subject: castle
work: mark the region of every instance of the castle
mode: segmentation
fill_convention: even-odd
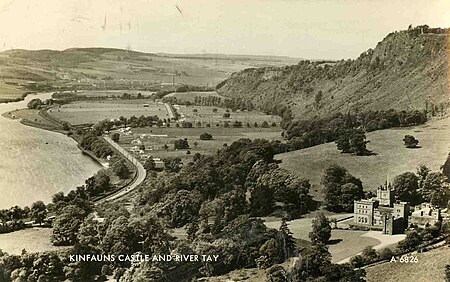
[[[382,186],[377,189],[377,197],[370,199],[354,200],[354,225],[356,226],[382,230],[383,234],[387,234],[391,235],[396,234],[403,233],[408,226],[408,218],[410,211],[410,205],[406,202],[395,202],[394,192],[388,184]]]

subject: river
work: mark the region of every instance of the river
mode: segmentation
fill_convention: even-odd
[[[80,185],[88,178],[101,169],[100,165],[87,156],[81,153],[74,140],[62,134],[32,127],[21,124],[18,120],[11,120],[2,116],[3,113],[17,109],[26,108],[27,103],[32,99],[38,97],[43,100],[50,98],[51,92],[37,95],[28,95],[24,101],[0,104],[0,209],[18,205],[22,207],[26,205],[30,206],[34,201],[41,200],[45,203],[50,202],[53,194],[60,191],[66,193]]]

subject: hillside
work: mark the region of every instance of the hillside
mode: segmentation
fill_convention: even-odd
[[[374,266],[366,268],[367,277],[367,281],[403,282],[412,281],[434,282],[437,281],[445,281],[444,271],[446,265],[450,264],[450,251],[448,245],[440,248],[423,253],[417,254],[418,263],[393,263],[387,262]]]
[[[52,90],[59,87],[82,89],[146,89],[150,88],[154,90],[163,85],[172,83],[174,78],[175,84],[203,85],[215,85],[227,78],[232,73],[246,68],[289,65],[298,62],[298,59],[286,57],[256,56],[211,54],[191,55],[158,54],[137,52],[128,50],[105,48],[73,48],[62,51],[48,50],[31,51],[18,49],[0,52],[0,101],[22,97],[25,92]]]
[[[315,116],[326,117],[338,112],[373,110],[386,110],[392,108],[400,110],[424,109],[441,111],[449,105],[449,92],[448,59],[450,51],[447,47],[449,42],[448,29],[432,29],[427,26],[422,26],[388,34],[375,48],[362,53],[357,59],[335,62],[318,62],[302,61],[297,65],[282,67],[270,67],[245,70],[232,74],[230,78],[218,85],[219,94],[230,97],[241,97],[251,100],[259,109],[277,114],[282,105],[289,106],[294,116],[299,119],[307,119]]]
[[[287,169],[293,173],[311,180],[313,187],[312,191],[316,199],[322,199],[322,187],[320,183],[326,168],[332,164],[336,164],[344,167],[354,176],[360,178],[366,191],[374,191],[388,179],[392,182],[395,176],[408,171],[415,172],[418,165],[425,165],[434,171],[440,171],[442,166],[446,161],[450,146],[450,118],[438,120],[434,119],[424,125],[412,127],[397,128],[375,131],[367,134],[368,143],[367,148],[376,154],[371,156],[358,156],[340,153],[334,142],[319,145],[313,147],[277,155],[276,159],[281,160],[280,167]],[[405,148],[402,138],[407,134],[415,136],[419,141],[420,148],[410,149]]]

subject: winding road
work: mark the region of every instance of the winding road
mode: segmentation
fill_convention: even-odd
[[[145,180],[146,176],[146,171],[143,166],[134,156],[124,149],[118,144],[109,137],[107,136],[102,137],[126,158],[134,165],[136,166],[137,170],[137,175],[134,180],[134,181],[122,189],[95,202],[96,205],[109,201],[116,199],[130,192],[134,189]]]

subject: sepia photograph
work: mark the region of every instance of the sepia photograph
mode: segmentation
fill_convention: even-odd
[[[0,0],[0,282],[365,282],[450,282],[450,0],[28,0]]]

